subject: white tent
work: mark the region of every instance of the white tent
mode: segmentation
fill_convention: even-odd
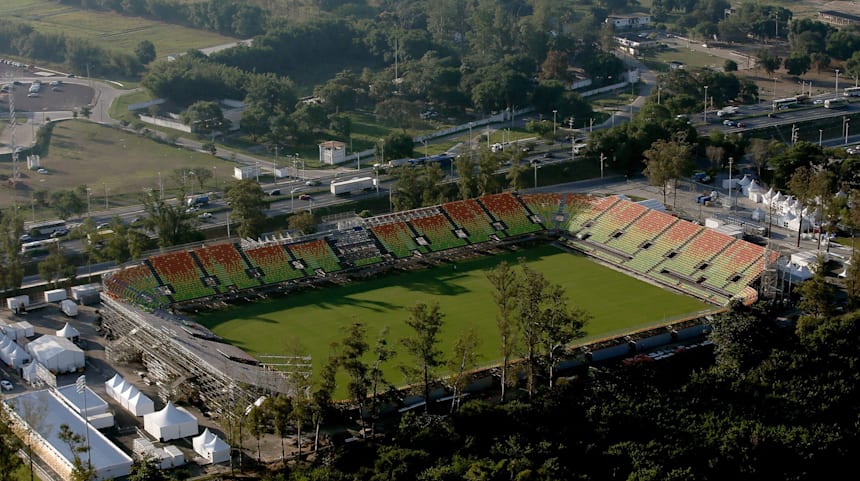
[[[762,199],[763,203],[770,205],[771,200],[774,195],[773,189],[771,186],[767,192],[763,194]]]
[[[105,391],[111,398],[115,398],[114,388],[125,380],[117,373],[112,378],[105,382]]]
[[[63,328],[55,332],[58,337],[63,337],[73,342],[74,342],[79,338],[80,334],[78,330],[73,327],[67,322]]]
[[[39,338],[29,343],[27,348],[36,360],[40,362],[47,368],[53,372],[73,372],[84,367],[85,363],[83,351],[66,338],[46,335]]]
[[[34,330],[33,325],[26,321],[20,321],[8,324],[0,325],[0,331],[3,331],[7,336],[13,340],[17,340],[34,336]]]
[[[764,221],[766,218],[766,214],[764,210],[758,207],[752,211],[751,215],[751,219],[755,221]]]
[[[750,185],[753,181],[753,179],[748,175],[750,174],[745,174],[744,177],[737,183],[743,188],[744,188]]]
[[[138,390],[136,393],[126,400],[124,406],[129,411],[136,416],[144,416],[154,412],[154,403],[150,398]]]
[[[185,409],[179,408],[169,401],[163,410],[144,415],[144,429],[151,435],[158,440],[165,441],[192,436],[198,434],[198,426],[196,418]]]
[[[20,346],[15,342],[5,335],[0,334],[0,359],[5,365],[16,369],[21,367],[31,360],[31,356]]]
[[[202,434],[192,439],[193,450],[211,463],[219,463],[228,461],[230,457],[230,446],[213,433],[211,433],[207,427]]]
[[[762,201],[763,190],[757,182],[751,182],[748,186],[744,188],[744,194],[751,200],[758,203]]]

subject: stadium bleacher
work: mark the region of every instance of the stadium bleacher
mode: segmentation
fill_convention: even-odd
[[[403,259],[501,238],[511,238],[558,227],[568,234],[566,243],[594,257],[713,303],[726,304],[732,296],[750,296],[749,285],[762,273],[764,248],[702,227],[615,196],[602,197],[562,194],[528,194],[504,193],[364,219],[361,225],[309,240],[283,241],[245,248],[230,242],[193,247],[175,252],[155,255],[144,261],[106,275],[103,282],[108,295],[150,308],[164,307],[171,304],[264,285],[295,281],[332,274],[393,259]]]

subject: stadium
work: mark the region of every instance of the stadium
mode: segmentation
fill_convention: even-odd
[[[515,251],[522,246],[550,244],[584,255],[606,268],[711,305],[716,311],[735,299],[749,304],[757,298],[755,283],[777,255],[763,247],[734,238],[618,196],[597,197],[588,195],[503,193],[368,218],[342,228],[301,238],[264,241],[230,241],[184,248],[154,256],[104,276],[102,299],[102,325],[110,341],[106,349],[108,358],[115,361],[141,360],[158,386],[162,400],[184,398],[214,413],[230,412],[230,407],[267,393],[291,391],[289,380],[273,363],[262,361],[191,319],[198,309],[228,308],[325,289],[399,272],[419,271],[440,264],[452,264]],[[310,359],[296,358],[288,360],[296,367],[309,367]],[[624,294],[623,290],[606,296],[607,303]],[[660,319],[653,319],[653,326],[661,325]]]

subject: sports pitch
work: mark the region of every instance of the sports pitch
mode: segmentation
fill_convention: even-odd
[[[518,257],[524,257],[531,268],[543,273],[550,282],[558,283],[566,288],[570,305],[582,307],[593,316],[586,328],[588,340],[650,326],[714,307],[690,297],[674,293],[603,266],[582,255],[569,253],[548,245],[520,251],[412,272],[395,274],[364,282],[301,292],[281,298],[199,315],[197,320],[231,343],[256,356],[262,354],[280,355],[297,353],[297,347],[313,356],[313,372],[318,373],[331,352],[330,345],[344,338],[343,328],[353,321],[363,322],[367,327],[369,345],[373,346],[381,330],[388,326],[388,344],[398,351],[397,356],[384,367],[386,379],[399,386],[408,383],[399,370],[400,365],[414,363],[413,359],[402,352],[399,340],[412,334],[405,321],[408,317],[407,308],[418,302],[438,302],[444,315],[440,346],[447,356],[458,337],[471,327],[479,334],[479,365],[492,365],[500,359],[496,323],[496,310],[486,272],[503,260],[516,265]],[[338,379],[339,392],[345,383]]]

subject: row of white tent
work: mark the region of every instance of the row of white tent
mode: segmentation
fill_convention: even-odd
[[[18,369],[32,360],[31,355],[26,352],[23,348],[10,338],[4,334],[0,334],[0,359],[3,363],[11,368]]]
[[[822,214],[816,209],[811,210],[801,205],[798,199],[792,196],[783,194],[779,191],[775,192],[772,188],[765,191],[758,182],[746,175],[736,184],[741,190],[741,194],[756,203],[763,204],[767,210],[757,207],[752,213],[752,219],[756,221],[767,221],[792,230],[809,230]]]
[[[118,373],[105,383],[105,389],[108,395],[120,404],[122,407],[136,416],[144,416],[155,411],[153,401],[134,386],[123,378]]]

